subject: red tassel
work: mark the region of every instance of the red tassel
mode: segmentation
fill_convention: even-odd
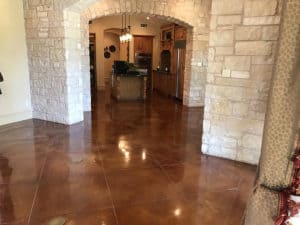
[[[288,203],[289,191],[287,190],[285,190],[280,193],[279,194],[279,214],[276,220],[275,219],[275,224],[278,225],[284,225],[285,222],[288,218]]]
[[[300,203],[296,203],[295,201],[289,199],[288,202],[288,208],[291,214],[290,213],[290,217],[292,217],[298,214],[300,209]]]
[[[300,155],[299,155],[295,158],[294,163],[294,169],[300,169]]]

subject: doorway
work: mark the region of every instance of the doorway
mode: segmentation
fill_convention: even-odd
[[[90,21],[89,26],[89,32],[95,36],[95,52],[91,52],[90,56],[90,60],[96,63],[93,65],[91,61],[91,67],[97,68],[96,79],[91,80],[91,87],[99,91],[104,91],[118,100],[123,99],[120,95],[120,91],[113,87],[115,83],[112,75],[120,70],[114,66],[128,64],[131,74],[141,75],[146,77],[145,90],[146,95],[150,96],[153,92],[178,99],[183,100],[184,96],[184,81],[186,78],[185,73],[189,74],[189,70],[185,71],[185,60],[187,52],[186,49],[186,43],[191,44],[187,39],[190,34],[191,28],[154,16],[150,17],[142,14],[137,15],[125,16],[131,20],[129,25],[132,38],[128,41],[122,41],[121,37],[124,33],[124,29],[121,29],[122,25],[123,15],[107,16]],[[142,92],[137,92],[133,91],[131,95],[126,94],[126,100],[130,100],[129,98],[146,100]],[[133,87],[122,88],[127,92],[132,91]],[[115,61],[123,61],[124,63],[120,63],[114,64]],[[111,91],[106,91],[107,88],[111,88]],[[164,59],[166,55],[169,59]],[[167,71],[163,70],[166,66]],[[168,51],[168,54],[162,54]]]
[[[96,34],[94,33],[90,33],[89,36],[89,43],[90,61],[90,80],[91,92],[91,96],[92,102],[96,95],[97,87],[97,76],[96,59]]]

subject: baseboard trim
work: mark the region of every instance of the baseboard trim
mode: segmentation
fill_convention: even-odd
[[[29,119],[32,119],[32,111],[22,111],[24,112],[20,112],[11,114],[4,115],[0,115],[0,126],[12,123],[18,122]]]

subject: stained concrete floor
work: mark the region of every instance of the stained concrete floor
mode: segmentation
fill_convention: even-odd
[[[92,113],[85,113],[85,121],[70,127],[40,120],[29,120],[0,127],[0,224],[21,225],[47,225],[51,218],[63,216],[68,220],[67,225],[239,225],[255,175],[255,167],[248,165],[218,158],[205,156],[200,153],[202,132],[203,108],[185,108],[173,100],[155,95],[145,102],[135,102],[113,103],[109,106],[104,105],[102,95],[97,95]]]

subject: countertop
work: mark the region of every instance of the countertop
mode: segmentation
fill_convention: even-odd
[[[167,72],[163,70],[154,70],[152,71],[160,74],[169,75],[170,75],[170,72],[169,71]]]
[[[139,75],[135,74],[114,74],[114,76],[121,77],[148,77],[148,75],[144,75],[138,74]]]

